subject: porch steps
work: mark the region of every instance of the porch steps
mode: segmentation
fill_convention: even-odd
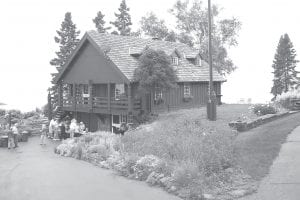
[[[65,114],[65,113],[61,108],[60,106],[57,106],[55,110],[54,120],[55,118],[55,120],[59,120],[62,119]]]

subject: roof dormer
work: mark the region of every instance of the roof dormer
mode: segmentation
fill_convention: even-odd
[[[172,65],[178,65],[179,63],[179,58],[177,56],[173,56],[172,55],[171,60]]]
[[[195,64],[196,66],[201,67],[202,65],[202,60],[199,54],[195,59]]]

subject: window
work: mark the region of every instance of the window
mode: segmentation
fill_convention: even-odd
[[[89,94],[88,85],[89,84],[84,84],[83,87],[83,94]]]
[[[121,125],[123,123],[127,123],[127,115],[120,115],[121,119],[120,122],[121,120]]]
[[[120,124],[120,115],[113,115],[112,119],[113,118],[112,122],[113,121],[112,123],[115,124]]]
[[[73,84],[69,84],[69,93],[72,98],[74,94],[73,93]]]
[[[174,65],[178,65],[179,61],[178,57],[172,57],[172,64]]]
[[[125,94],[125,89],[124,84],[116,84],[115,87],[115,100],[120,100],[122,96],[126,95]]]
[[[192,96],[191,95],[191,85],[190,84],[184,83],[184,98]]]
[[[161,99],[162,99],[162,90],[161,90],[157,88],[156,90],[155,88],[154,95],[154,100],[157,101]]]
[[[195,61],[196,66],[201,66],[202,65],[202,61],[201,58],[197,57]]]

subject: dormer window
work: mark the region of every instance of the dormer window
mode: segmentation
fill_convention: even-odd
[[[197,66],[201,66],[202,65],[202,61],[201,58],[197,57],[195,61],[195,65]]]
[[[179,61],[178,57],[172,57],[172,64],[174,65],[178,65]]]

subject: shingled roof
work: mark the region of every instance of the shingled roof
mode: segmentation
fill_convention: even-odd
[[[139,66],[138,55],[142,53],[144,49],[148,47],[155,50],[163,50],[168,55],[172,55],[175,51],[180,53],[182,55],[179,61],[179,66],[174,66],[177,73],[179,83],[180,82],[188,82],[209,81],[209,68],[207,63],[203,61],[201,66],[196,66],[186,58],[194,58],[198,55],[198,51],[192,48],[187,45],[181,43],[139,38],[130,36],[123,36],[104,33],[99,33],[96,31],[88,31],[86,34],[88,38],[92,39],[94,44],[96,44],[100,50],[104,51],[107,56],[119,69],[127,78],[130,81],[134,81],[134,70]],[[213,71],[213,81],[226,81],[223,76],[218,73],[214,68]]]

